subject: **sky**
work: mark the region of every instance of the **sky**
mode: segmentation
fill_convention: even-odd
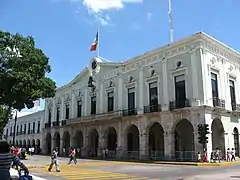
[[[98,28],[99,26],[99,42],[100,56],[113,62],[124,61],[166,44],[170,43],[169,30],[168,0],[17,0],[0,0],[0,28],[11,33],[20,33],[25,36],[31,35],[35,38],[36,46],[44,51],[49,58],[52,71],[49,75],[56,83],[58,87],[66,84],[70,81],[89,64],[89,60],[98,54],[89,51],[91,45],[95,37]],[[174,39],[175,41],[188,36],[197,32],[202,31],[218,39],[238,51],[240,51],[240,38],[239,34],[240,30],[240,0],[203,0],[199,1],[193,0],[172,0],[172,16],[174,31]],[[27,114],[34,111],[24,110],[20,114]],[[41,109],[44,108],[44,101],[41,101]]]

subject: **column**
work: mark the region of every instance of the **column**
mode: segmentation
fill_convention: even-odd
[[[212,150],[212,132],[211,130],[209,134],[207,134],[208,139],[207,148],[207,158],[210,163],[210,159]]]
[[[146,132],[141,133],[143,134],[139,134],[140,146],[140,160],[147,160],[149,158],[148,153],[148,134],[146,134]]]
[[[48,121],[48,99],[45,104],[45,109],[44,114],[45,120],[44,118],[46,124]],[[44,126],[45,128],[45,123]],[[23,127],[24,129],[24,126]]]
[[[138,114],[143,114],[143,105],[144,107],[143,102],[143,97],[144,97],[143,93],[144,83],[143,68],[140,68],[139,73],[139,85],[138,89],[139,93],[139,99],[138,97],[139,103],[138,102],[139,106]]]
[[[118,82],[118,92],[117,90],[118,95],[117,99],[118,105],[118,110],[122,110],[123,106],[122,102],[123,104],[123,81],[122,77],[119,77]]]
[[[56,120],[56,100],[54,99],[52,99],[52,110],[51,114],[52,118],[52,122],[55,122]]]
[[[70,107],[71,109],[71,113],[70,118],[75,118],[76,116],[76,112],[75,114],[76,108],[76,100],[75,93],[72,93],[71,103]]]
[[[89,135],[86,127],[83,132],[83,136],[84,134],[83,139],[83,145],[81,153],[83,157],[88,157],[89,155]]]
[[[173,138],[173,135],[170,129],[166,131],[164,135],[164,154],[166,159],[164,160],[170,160],[172,159],[172,155],[175,153],[171,151],[174,149],[173,146],[174,145],[173,142],[174,142],[172,136]]]
[[[97,102],[98,106],[98,113],[103,113],[104,109],[103,106],[104,108],[103,101],[103,83],[100,83],[99,92],[98,104]]]
[[[198,84],[198,68],[197,68],[198,66],[196,56],[196,50],[194,50],[190,52],[191,63],[192,77],[192,85],[193,91],[192,91],[193,93],[191,102],[191,106],[199,106],[200,104],[199,96],[198,87],[199,89]]]
[[[123,147],[122,147],[124,143],[124,140],[125,136],[123,134],[125,133],[122,133],[122,128],[120,120],[118,123],[117,138],[117,155],[116,155],[118,159],[122,158],[123,154]]]
[[[87,116],[88,114],[88,105],[89,105],[88,101],[89,103],[88,98],[88,91],[87,86],[84,93],[84,103],[83,101],[84,107],[84,112],[83,116]]]
[[[65,110],[64,97],[61,98],[61,101],[60,110],[61,108],[60,113],[60,120],[64,120],[65,118],[64,114],[65,116]]]
[[[163,97],[162,104],[162,111],[168,111],[169,107],[169,99],[168,84],[167,68],[166,65],[166,60],[165,58],[162,62],[162,84],[161,84],[163,87],[163,94],[162,99]]]

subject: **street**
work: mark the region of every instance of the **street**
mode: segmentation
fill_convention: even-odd
[[[41,177],[48,180],[80,180],[87,179],[91,180],[98,179],[122,179],[145,180],[151,179],[170,180],[207,180],[211,179],[218,180],[240,180],[239,164],[229,166],[209,167],[188,166],[180,165],[170,165],[150,164],[140,163],[122,162],[104,161],[92,160],[78,159],[78,163],[76,166],[75,164],[67,165],[68,158],[59,158],[59,162],[61,170],[61,172],[55,172],[54,168],[51,173],[47,171],[47,165],[50,161],[50,157],[44,156],[32,156],[27,160],[23,162],[30,167],[31,174]],[[30,166],[37,166],[33,168]]]

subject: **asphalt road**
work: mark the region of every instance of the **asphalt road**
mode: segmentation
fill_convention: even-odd
[[[78,165],[76,166],[66,167],[69,168],[65,171],[70,171],[74,172],[79,173],[82,171],[86,172],[90,171],[92,172],[101,172],[99,171],[114,173],[120,173],[127,174],[139,177],[144,177],[149,179],[172,180],[210,180],[208,179],[217,180],[240,180],[240,172],[239,170],[240,164],[233,165],[229,166],[211,167],[207,167],[175,165],[168,165],[150,164],[126,163],[122,162],[120,163],[116,163],[108,161],[102,161],[88,160],[78,159]],[[26,165],[36,165],[40,167],[49,163],[49,157],[43,156],[33,156],[28,160],[24,161]],[[48,180],[65,180],[70,178],[62,177],[56,177],[55,175],[43,172],[39,173],[35,172],[32,168],[32,174],[44,178]],[[68,161],[68,158],[59,158],[59,164],[65,167]],[[85,179],[97,179],[96,177],[92,176]],[[64,172],[64,167],[60,170]],[[124,178],[127,179],[133,179],[131,178]],[[71,175],[72,178],[75,175]],[[78,179],[76,177],[72,179]],[[87,164],[86,166],[83,164]],[[83,165],[84,167],[80,166]],[[81,174],[78,175],[81,176]]]

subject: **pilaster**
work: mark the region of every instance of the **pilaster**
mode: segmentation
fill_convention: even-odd
[[[55,122],[56,120],[56,100],[54,99],[52,99],[52,109],[51,114],[52,118],[52,122]]]
[[[149,158],[148,153],[149,155],[148,150],[148,134],[145,132],[141,133],[143,134],[139,134],[140,146],[140,159],[143,160],[147,160]]]
[[[122,102],[123,104],[123,80],[121,76],[120,76],[118,80],[118,92],[117,90],[118,96],[117,100],[118,104],[118,110],[121,110],[123,107]]]
[[[84,97],[84,104],[83,102],[84,108],[84,112],[83,116],[87,116],[88,114],[88,107],[89,103],[88,98],[88,87],[85,88]]]
[[[60,110],[61,108],[60,113],[60,120],[64,120],[65,119],[64,114],[65,116],[65,112],[64,105],[65,107],[64,98],[63,96],[61,99],[61,103]]]
[[[169,107],[169,99],[168,84],[168,80],[169,80],[167,76],[167,74],[166,59],[163,59],[162,62],[162,82],[163,90],[162,107],[162,111],[168,111]]]
[[[76,100],[75,93],[72,93],[71,103],[70,107],[71,109],[71,113],[70,118],[75,118],[76,116]]]
[[[144,107],[143,102],[143,98],[144,94],[143,96],[144,81],[143,68],[140,68],[139,71],[139,89],[138,87],[139,95],[138,99],[139,101],[139,107],[138,114],[143,114],[143,105]]]
[[[97,102],[98,106],[97,104],[98,113],[103,113],[103,106],[104,108],[103,101],[104,94],[103,91],[103,83],[100,83],[99,87],[99,91],[98,96],[99,94],[99,100]]]

